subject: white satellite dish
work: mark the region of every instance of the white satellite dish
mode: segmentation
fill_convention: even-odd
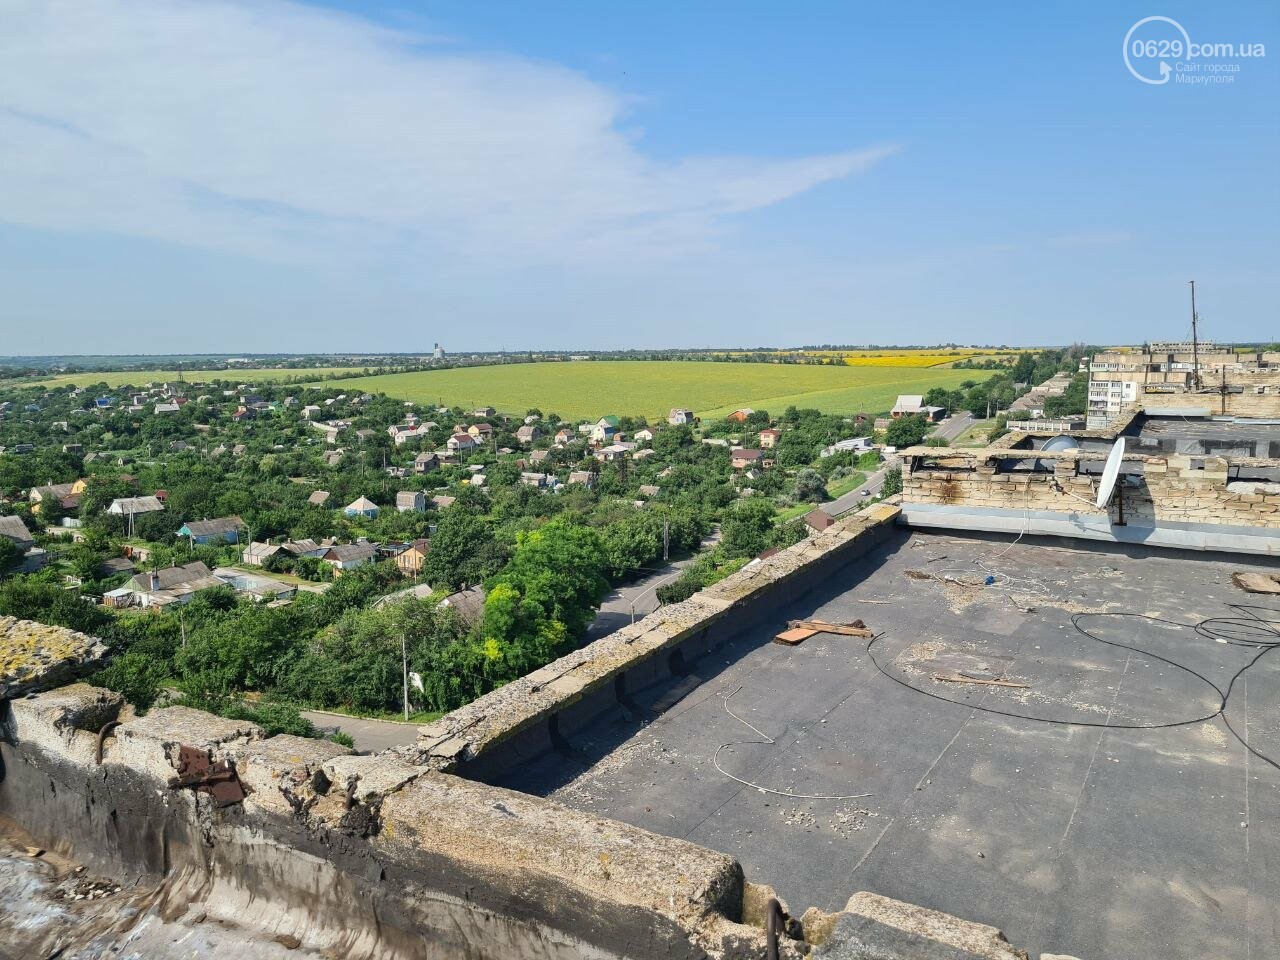
[[[1106,508],[1114,494],[1125,448],[1125,439],[1120,436],[1111,450],[1104,467],[1097,495],[1096,506],[1100,509]]]
[[[1038,449],[1049,452],[1059,452],[1079,449],[1079,444],[1076,439],[1067,435],[1058,435],[1044,442]],[[1034,470],[1051,473],[1054,469],[1054,461],[1036,458],[1033,462]]]

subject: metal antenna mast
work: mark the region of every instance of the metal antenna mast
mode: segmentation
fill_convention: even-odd
[[[1201,381],[1198,358],[1198,316],[1196,308],[1195,291],[1195,280],[1189,281],[1191,293],[1192,333],[1193,357],[1193,389],[1199,390],[1201,386]]]

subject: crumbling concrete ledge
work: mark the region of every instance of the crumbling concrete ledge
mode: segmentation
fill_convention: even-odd
[[[192,915],[245,930],[246,944],[285,937],[309,949],[347,958],[531,957],[535,958],[764,957],[764,931],[740,923],[744,885],[740,864],[726,855],[534,798],[408,764],[389,756],[355,756],[334,743],[284,736],[264,738],[259,727],[181,707],[159,709],[142,718],[127,718],[118,694],[79,684],[8,703],[4,711],[0,815],[21,825],[41,847],[79,861],[99,875],[151,886],[153,900],[171,920]],[[231,764],[244,798],[224,807],[194,787],[171,782],[192,750]],[[47,956],[69,944],[40,941],[40,930],[31,930],[23,955]],[[122,722],[101,737],[102,726],[123,717]]]
[[[101,639],[73,630],[0,615],[0,700],[23,696],[29,693],[50,689],[75,679],[88,669],[100,664],[108,654],[108,647]]]
[[[687,662],[754,623],[766,611],[790,602],[891,535],[900,507],[888,502],[870,507],[837,522],[820,535],[805,540],[749,566],[683,602],[664,606],[635,624],[627,626],[494,691],[420,729],[417,744],[400,753],[413,763],[483,778],[485,767],[505,764],[546,748],[558,735],[566,733],[639,690],[672,679]]]
[[[738,861],[704,847],[386,756],[354,755],[334,743],[286,736],[265,738],[257,726],[175,706],[130,719],[117,694],[80,684],[8,703],[2,714],[0,826],[17,823],[20,842],[0,842],[0,957],[90,957],[142,949],[149,960],[174,960],[235,945],[234,956],[251,960],[339,957],[349,960],[764,960],[771,955],[766,926],[774,891],[745,881]],[[1026,960],[995,929],[861,892],[838,914],[783,915],[776,956],[784,960],[813,956],[891,960]],[[178,771],[195,754],[230,766],[243,794],[224,806]],[[79,862],[86,872],[63,874],[95,897],[76,904],[49,899],[57,863]]]

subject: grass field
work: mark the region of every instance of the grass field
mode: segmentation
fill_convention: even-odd
[[[185,370],[180,374],[187,382],[201,382],[220,380],[235,383],[252,383],[302,378],[323,378],[339,374],[357,372],[364,368],[334,367],[310,368],[274,368],[227,370]],[[113,371],[78,373],[22,382],[27,385],[38,385],[50,387],[75,386],[88,386],[103,383],[113,389],[124,385],[142,386],[148,383],[161,383],[176,380],[179,375],[177,371],[146,371]]]
[[[967,379],[978,380],[991,374],[985,371],[886,366],[866,367],[672,361],[586,361],[471,367],[341,380],[343,389],[377,392],[420,403],[470,407],[490,405],[507,414],[522,414],[532,407],[567,418],[593,418],[608,414],[664,417],[672,407],[688,407],[703,417],[723,416],[743,406],[779,414],[788,406],[810,407],[831,413],[886,412],[900,393],[923,393],[933,386],[952,388]]]

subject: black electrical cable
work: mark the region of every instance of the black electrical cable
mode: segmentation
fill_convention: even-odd
[[[1082,613],[1073,615],[1072,624],[1079,633],[1092,640],[1158,660],[1201,681],[1217,693],[1219,700],[1217,709],[1202,716],[1177,721],[1132,724],[1050,718],[990,707],[953,699],[917,686],[889,672],[875,656],[874,649],[884,634],[873,637],[867,647],[869,659],[879,672],[897,684],[931,699],[1003,717],[1055,725],[1127,730],[1168,729],[1206,722],[1221,717],[1229,732],[1249,753],[1280,771],[1280,761],[1255,749],[1238,734],[1224,713],[1237,680],[1266,655],[1280,647],[1280,619],[1269,619],[1259,616],[1253,610],[1280,615],[1280,611],[1260,606],[1228,603],[1229,608],[1240,612],[1244,616],[1211,618],[1192,624],[1130,612]],[[1081,620],[1089,618],[1128,617],[1194,630],[1200,637],[1233,645],[1259,649],[1257,654],[1231,676],[1225,690],[1192,668],[1142,648],[1115,640],[1109,640],[1091,633],[1081,625]]]

